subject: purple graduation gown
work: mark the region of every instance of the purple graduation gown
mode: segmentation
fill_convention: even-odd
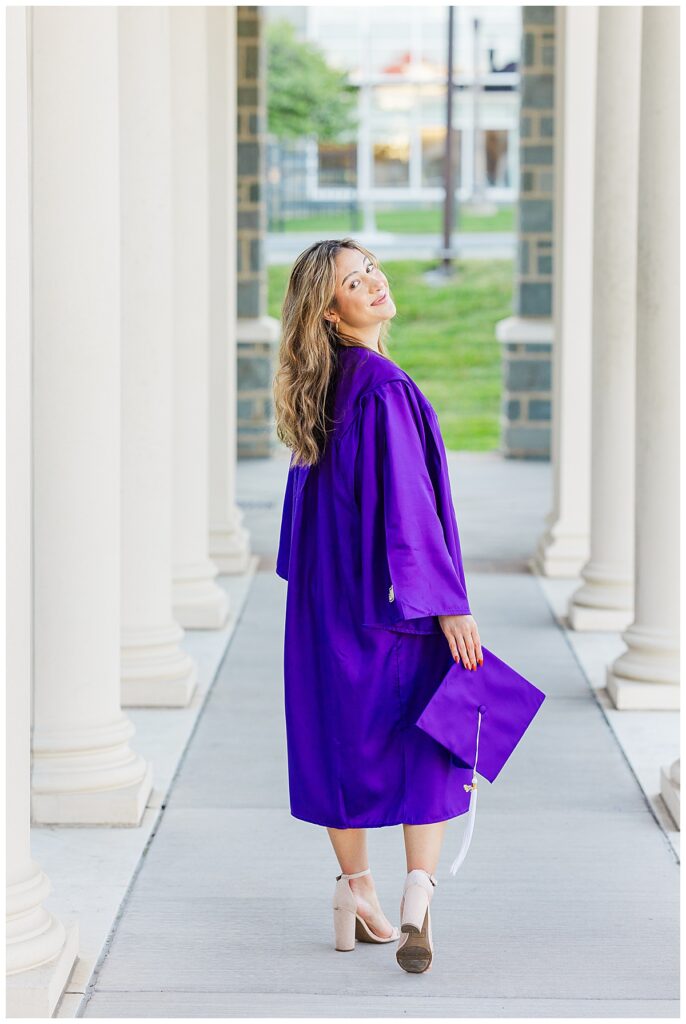
[[[454,660],[436,615],[470,613],[444,446],[435,410],[408,374],[393,362],[369,349],[341,345],[332,406],[335,425],[328,436],[325,453],[314,467],[289,466],[275,572],[287,582],[284,648],[284,690],[290,805],[294,817],[325,826],[344,828],[428,823],[452,818],[468,811],[472,770],[459,765],[448,750],[414,724]]]

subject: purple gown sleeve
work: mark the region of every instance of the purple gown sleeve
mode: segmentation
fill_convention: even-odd
[[[288,577],[291,543],[291,536],[293,515],[294,481],[296,470],[293,466],[293,458],[291,455],[291,463],[288,473],[285,490],[280,531],[280,537],[276,563],[276,574],[287,581]]]
[[[444,448],[437,420],[433,424],[421,407],[410,383],[394,379],[362,396],[355,468],[355,496],[360,512],[360,533],[361,617],[364,626],[408,633],[442,633],[436,615],[470,614]]]

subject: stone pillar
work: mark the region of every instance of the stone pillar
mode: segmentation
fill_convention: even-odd
[[[568,623],[573,630],[623,630],[633,619],[633,610],[635,309],[638,152],[641,7],[599,7],[593,232],[593,284],[591,466],[591,556],[581,572],[584,583],[573,594],[568,607]]]
[[[171,7],[173,240],[173,525],[172,529],[174,614],[182,626],[193,628],[218,628],[224,624],[228,611],[227,596],[214,580],[218,569],[208,556],[209,488],[209,451],[210,247],[208,77],[207,7]]]
[[[515,276],[514,315],[497,324],[496,337],[502,344],[503,381],[501,419],[501,451],[507,457],[548,459],[550,455],[552,310],[554,176],[554,119],[553,115],[557,41],[556,37],[555,6],[522,6],[522,27],[520,135],[520,197],[518,205],[518,249]]]
[[[37,823],[138,824],[152,786],[150,767],[128,745],[136,729],[120,708],[120,274],[117,9],[110,7],[39,7],[33,9],[32,85],[34,421],[34,655],[33,818]]]
[[[120,75],[122,384],[122,617],[121,658],[122,704],[140,706],[186,706],[198,681],[195,665],[179,644],[184,631],[173,619],[171,606],[172,356],[172,257],[170,56],[169,7],[120,7],[119,12]]]
[[[628,649],[607,670],[607,690],[616,708],[676,709],[679,705],[679,542],[679,168],[679,9],[670,7],[642,7],[641,73],[636,346],[635,579],[635,620],[622,635]]]
[[[236,7],[237,51],[237,253],[237,313],[238,457],[269,457],[277,445],[274,423],[272,382],[276,367],[276,350],[280,334],[280,322],[267,315],[267,282],[264,249],[266,222],[264,155],[266,128],[266,90],[264,48],[261,36],[263,13],[259,7],[243,5]]]
[[[237,360],[236,322],[236,106],[236,7],[208,7],[209,135],[209,180],[211,217],[210,222],[210,445],[210,555],[221,573],[245,573],[250,560],[250,540],[248,530],[242,525],[243,513],[236,504],[236,424],[237,406],[236,368]]]
[[[597,7],[557,7],[559,60],[555,94],[555,223],[556,257],[554,300],[555,341],[553,367],[553,505],[532,563],[534,570],[549,577],[576,577],[589,555],[590,484],[590,415],[593,204],[595,83],[595,59],[597,32]]]
[[[51,1017],[78,955],[78,925],[72,924],[68,929],[42,905],[52,888],[47,877],[31,856],[30,831],[30,771],[32,607],[31,497],[31,361],[28,60],[32,9],[10,6],[6,16],[6,48],[7,229],[6,462],[6,638],[6,972],[6,1013],[8,1017]]]

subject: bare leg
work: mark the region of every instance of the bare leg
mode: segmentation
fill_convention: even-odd
[[[347,873],[353,873],[363,870],[369,866],[367,844],[366,830],[362,828],[339,829],[328,827],[328,832],[342,872]]]
[[[407,872],[419,868],[431,873],[435,872],[440,856],[446,822],[442,821],[433,823],[418,825],[403,824],[406,856]]]
[[[396,960],[402,969],[411,973],[421,973],[431,970],[433,951],[429,905],[433,897],[433,887],[421,873],[434,874],[439,860],[446,821],[417,825],[403,824],[408,876],[401,900],[401,935],[396,952]],[[420,873],[419,877],[409,875],[416,871]],[[409,886],[408,882],[418,882]]]
[[[329,827],[327,830],[342,872],[348,874],[358,872],[369,867],[366,833],[366,829],[337,829]],[[358,912],[372,930],[381,937],[391,936],[393,927],[381,909],[375,887],[373,876],[370,874],[348,880],[350,886],[358,901]]]

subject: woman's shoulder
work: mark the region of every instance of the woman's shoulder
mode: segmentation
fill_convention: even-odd
[[[339,436],[347,432],[348,428],[376,401],[407,402],[424,410],[432,408],[421,391],[410,375],[391,359],[369,349],[364,351],[357,350],[354,356],[347,359],[346,368],[351,367],[351,372],[347,375],[349,383],[348,387],[343,389],[347,393],[339,408],[341,415],[339,422]]]
[[[355,384],[352,389],[357,403],[364,396],[391,382],[402,381],[410,385],[416,386],[407,372],[391,359],[370,349],[349,346],[344,349],[346,355],[344,356],[348,379]]]

